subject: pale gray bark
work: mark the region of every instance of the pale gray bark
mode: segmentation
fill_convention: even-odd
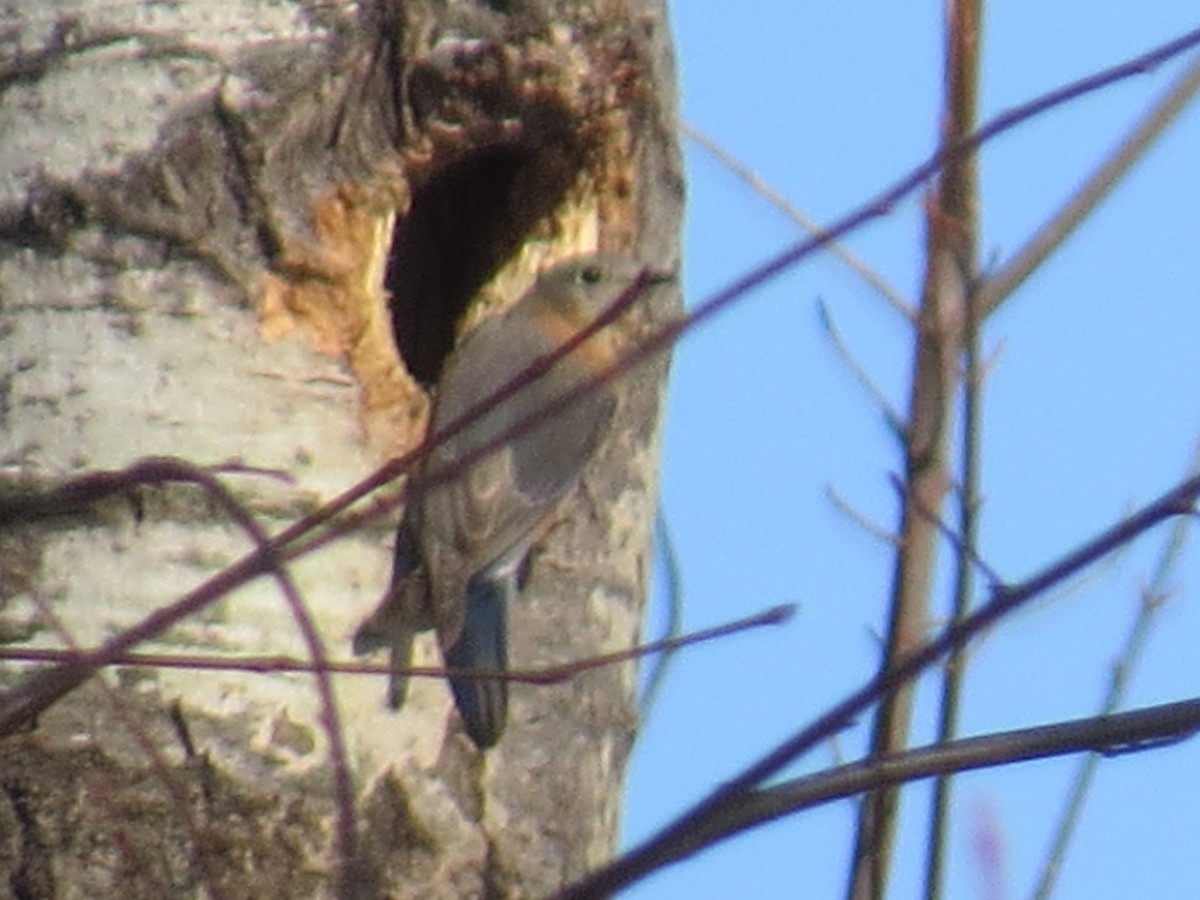
[[[660,267],[675,265],[682,197],[668,31],[658,0],[564,3],[411,2],[403,4],[202,2],[16,4],[0,35],[0,504],[154,454],[281,471],[290,482],[250,472],[222,478],[269,532],[277,532],[420,439],[426,399],[397,356],[397,338],[421,381],[432,381],[458,308],[483,285],[500,301],[518,292],[545,260],[597,248],[631,250]],[[514,686],[509,730],[498,748],[481,757],[459,732],[444,684],[420,679],[402,715],[385,710],[383,678],[334,677],[354,784],[359,858],[347,876],[337,841],[330,746],[312,676],[127,667],[109,670],[55,702],[28,732],[0,739],[0,881],[16,896],[542,896],[613,853],[622,777],[636,722],[632,665],[595,671],[553,688]],[[159,610],[249,552],[252,542],[200,488],[175,484],[125,491],[97,504],[0,526],[0,639],[6,649],[96,645]],[[655,495],[658,416],[664,362],[626,378],[619,425],[560,522],[536,553],[526,596],[512,615],[512,663],[523,668],[630,646],[639,636]],[[331,659],[348,658],[348,638],[388,581],[395,513],[289,566]],[[263,577],[136,647],[140,652],[310,657],[277,584]],[[34,671],[28,663],[0,663],[0,716]],[[420,662],[438,662],[430,641]]]

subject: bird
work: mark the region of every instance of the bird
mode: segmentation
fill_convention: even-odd
[[[480,406],[581,332],[636,285],[643,290],[674,279],[674,274],[647,267],[630,255],[603,253],[574,257],[548,270],[511,308],[470,330],[447,360],[436,389],[430,428],[432,446],[409,481],[409,493],[396,537],[391,584],[375,612],[362,623],[353,637],[353,650],[360,655],[383,649],[392,651],[388,706],[399,710],[408,690],[403,670],[410,665],[413,638],[418,632],[435,629],[447,669],[480,672],[508,670],[507,607],[519,593],[529,550],[542,535],[610,429],[618,398],[611,380],[557,409],[514,437],[500,438],[515,424],[538,414],[562,395],[614,365],[630,329],[608,323],[536,379],[525,383],[482,412]],[[504,679],[451,677],[450,687],[467,735],[480,750],[496,745],[507,721],[508,685]],[[435,437],[449,428],[453,432],[442,441]],[[499,440],[501,445],[489,453],[482,450]]]

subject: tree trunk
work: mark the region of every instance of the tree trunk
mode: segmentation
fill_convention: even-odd
[[[514,685],[506,737],[483,755],[463,736],[442,680],[416,679],[402,713],[387,710],[383,677],[335,672],[329,696],[310,672],[197,669],[196,657],[347,661],[350,636],[388,584],[396,507],[287,565],[313,629],[273,577],[245,578],[256,538],[204,480],[214,475],[265,532],[276,535],[420,442],[430,393],[456,332],[520,293],[553,260],[593,250],[630,251],[661,269],[677,264],[682,191],[669,37],[662,0],[247,4],[215,1],[83,5],[77,13],[28,2],[0,30],[0,656],[0,831],[0,872],[11,894],[23,897],[307,896],[404,897],[544,896],[614,852],[622,775],[636,724],[633,665],[595,670],[553,687]],[[660,359],[623,381],[618,425],[556,524],[535,551],[523,598],[511,614],[511,665],[526,669],[628,647],[638,639],[655,499],[658,413],[666,364]],[[116,667],[47,662],[33,651],[102,647]],[[201,473],[159,459],[106,480],[77,480],[151,457],[183,458]],[[419,648],[417,664],[441,664],[431,637]]]

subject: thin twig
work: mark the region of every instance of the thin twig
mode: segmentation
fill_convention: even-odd
[[[828,500],[853,523],[862,528],[865,532],[890,548],[895,549],[899,543],[896,534],[881,524],[874,521],[856,508],[832,486],[826,485],[825,492]]]
[[[328,675],[319,668],[326,658],[324,645],[310,614],[283,562],[271,552],[271,539],[253,517],[209,471],[172,458],[156,457],[140,461],[119,472],[96,472],[74,480],[58,490],[29,500],[18,498],[6,507],[11,521],[19,521],[30,516],[56,514],[90,504],[106,496],[146,484],[191,483],[203,489],[255,545],[261,560],[261,572],[276,579],[311,654],[320,705],[320,720],[328,738],[338,814],[338,849],[347,868],[356,857],[354,798],[340,717]],[[70,661],[43,674],[71,688],[88,679],[103,664],[94,653],[74,652]],[[29,687],[40,679],[36,676],[22,686],[3,696],[1,710],[21,717],[21,709],[32,710],[20,723],[45,708],[45,701],[56,699],[66,691],[41,695]],[[262,470],[250,470],[238,464],[226,464],[225,470],[262,474]],[[58,629],[64,640],[75,650],[75,642],[65,626]],[[150,631],[128,647],[146,638],[162,632]],[[54,621],[52,610],[44,606],[42,612]],[[8,733],[9,725],[0,727],[0,734]]]
[[[818,234],[821,229],[820,224],[796,207],[785,197],[774,189],[708,134],[692,124],[684,122],[680,128],[683,132],[760,195],[810,234]],[[870,266],[839,241],[830,245],[829,249],[872,288],[884,298],[891,307],[911,322],[915,321],[915,311],[911,303]]]
[[[1149,585],[1144,592],[1129,634],[1113,668],[1109,689],[1100,709],[1100,715],[1109,715],[1119,708],[1125,697],[1129,680],[1136,669],[1162,606],[1161,600],[1169,591],[1169,580],[1174,574],[1193,521],[1190,516],[1178,520],[1172,528]],[[1081,760],[1057,826],[1033,897],[1043,900],[1052,894],[1070,843],[1082,814],[1083,807],[1098,771],[1099,756],[1089,755]],[[1195,449],[1190,470],[1191,475],[1200,474],[1200,442]]]
[[[502,679],[538,685],[555,684],[570,680],[583,672],[652,655],[674,653],[684,648],[725,638],[745,631],[788,623],[795,613],[795,604],[781,604],[752,615],[687,634],[679,634],[630,648],[570,662],[530,669],[511,669],[499,676],[493,671],[479,671],[431,666],[411,666],[399,670],[378,663],[330,661],[326,658],[306,660],[288,656],[171,654],[132,651],[107,660],[106,666],[142,667],[212,671],[236,671],[260,674],[283,673],[308,673],[366,675],[390,675],[401,671],[406,677],[429,678]],[[94,654],[73,645],[68,649],[0,647],[0,660],[12,662],[55,663],[66,665],[90,665]]]
[[[678,638],[683,632],[683,592],[682,573],[668,519],[660,502],[656,515],[655,542],[667,584],[663,602],[665,606],[667,619],[663,631],[664,639]],[[646,687],[640,702],[640,717],[644,723],[650,717],[663,685],[675,650],[669,649],[655,659],[652,669],[646,680]]]
[[[1198,57],[1143,117],[1129,135],[1052,217],[1031,238],[1000,271],[986,281],[979,292],[980,313],[984,318],[1001,305],[1050,255],[1125,176],[1193,98],[1200,85],[1200,57]]]
[[[818,312],[820,324],[831,342],[835,351],[864,390],[880,409],[891,432],[898,440],[903,441],[905,430],[903,419],[895,410],[882,391],[854,356],[833,318],[830,310],[824,300],[818,300]]]
[[[1123,520],[1020,584],[995,586],[988,602],[886,671],[881,671],[856,691],[679,816],[640,845],[556,895],[561,900],[588,900],[609,896],[657,869],[662,858],[671,858],[677,846],[689,846],[693,835],[711,828],[729,804],[766,782],[815,746],[844,729],[877,700],[942,659],[953,648],[963,645],[1013,612],[1165,520],[1190,513],[1200,493],[1200,476],[1183,482],[1135,514]]]

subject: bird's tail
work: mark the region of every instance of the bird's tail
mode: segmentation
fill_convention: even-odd
[[[468,586],[464,626],[458,641],[444,653],[446,665],[452,669],[505,672],[507,668],[507,601],[517,588],[512,576],[491,578],[475,577]],[[450,678],[450,685],[467,732],[475,744],[482,749],[493,746],[503,733],[507,718],[508,686],[504,679]]]

